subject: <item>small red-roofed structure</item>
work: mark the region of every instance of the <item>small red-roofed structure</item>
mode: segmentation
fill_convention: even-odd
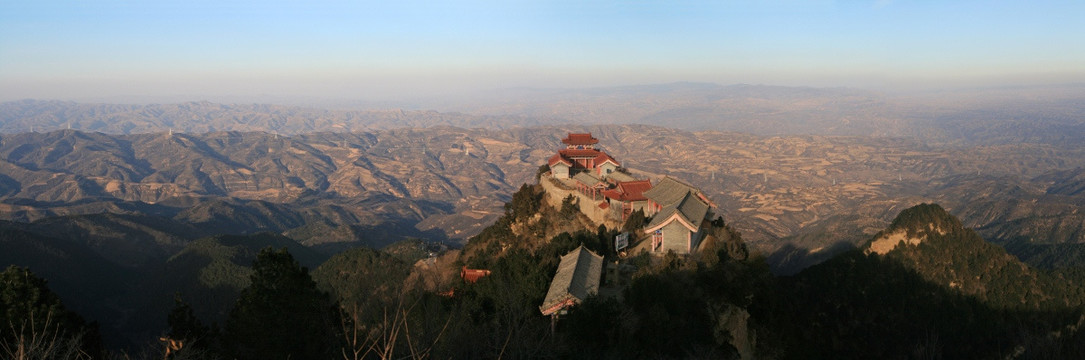
[[[573,162],[563,156],[563,155],[559,153],[552,156],[548,161],[552,176],[556,178],[569,178],[571,170],[574,166]]]
[[[615,188],[604,191],[604,195],[612,199],[623,201],[645,201],[648,199],[642,194],[653,187],[650,180],[637,180],[633,181],[618,182]]]
[[[466,282],[470,283],[474,283],[483,277],[487,276],[491,274],[491,270],[479,269],[470,269],[463,265],[460,276]]]
[[[605,178],[608,175],[612,173],[622,166],[620,163],[608,154],[601,152],[592,161],[597,176]]]
[[[630,213],[639,209],[648,214],[649,210],[650,212],[648,199],[643,193],[651,189],[652,185],[650,180],[638,180],[636,181],[630,181],[618,182],[614,188],[602,192],[602,195],[607,198],[611,206],[621,210],[621,218],[624,222]]]

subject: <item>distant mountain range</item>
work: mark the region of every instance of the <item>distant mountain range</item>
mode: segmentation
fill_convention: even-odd
[[[118,134],[166,133],[170,132],[199,133],[222,131],[265,132],[291,135],[316,132],[347,132],[394,128],[445,126],[502,128],[513,126],[531,125],[532,121],[512,116],[498,117],[424,111],[387,110],[339,111],[303,107],[260,104],[220,104],[203,101],[168,104],[130,105],[120,104],[87,104],[64,101],[25,100],[0,103],[0,132],[9,133],[37,131],[42,132],[70,128],[78,130]]]
[[[410,103],[411,108],[439,110],[330,110],[312,107],[253,104],[220,104],[203,101],[167,104],[124,105],[28,100],[0,103],[0,133],[43,132],[67,128],[116,134],[183,132],[198,133],[221,131],[260,131],[288,135],[321,132],[356,132],[397,128],[443,126],[498,129],[548,125],[638,124],[663,126],[692,131],[711,130],[743,132],[760,135],[834,135],[892,137],[912,137],[940,143],[989,144],[1023,143],[1081,144],[1085,133],[1085,85],[981,89],[905,94],[895,94],[847,88],[817,88],[756,85],[721,85],[702,83],[677,83],[669,84],[581,89],[507,89],[499,92],[465,95],[461,97]],[[357,104],[325,104],[330,109],[352,108]]]

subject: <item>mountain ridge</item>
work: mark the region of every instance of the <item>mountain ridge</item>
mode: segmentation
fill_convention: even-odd
[[[936,204],[921,204],[901,212],[889,227],[877,235],[864,247],[869,252],[876,253],[899,262],[913,269],[927,280],[975,297],[996,307],[1037,309],[1061,306],[1081,306],[1080,297],[1067,294],[1085,294],[1080,285],[1064,282],[1031,268],[1001,247],[983,240],[975,231],[964,227],[958,219]]]
[[[0,134],[0,218],[28,222],[46,218],[103,212],[168,218],[179,226],[196,226],[221,233],[290,232],[306,243],[326,242],[329,249],[363,241],[378,247],[392,241],[376,239],[414,237],[462,242],[499,216],[502,204],[519,184],[533,181],[539,165],[552,154],[560,136],[568,132],[590,132],[640,177],[657,179],[667,175],[683,178],[710,194],[751,245],[769,253],[792,245],[802,250],[837,249],[835,242],[844,241],[856,245],[889,224],[897,211],[922,202],[938,202],[960,214],[964,222],[998,244],[1026,240],[1042,243],[1085,242],[1085,214],[1074,211],[1085,202],[1085,194],[1078,192],[1085,148],[1037,144],[943,147],[907,139],[812,136],[771,137],[714,131],[694,132],[641,125],[603,125],[586,127],[551,127],[499,130],[441,127],[354,133],[317,133],[293,136],[242,132],[112,135],[65,130],[44,134]],[[799,267],[806,266],[806,255],[779,255]],[[315,234],[329,235],[331,241],[316,240]],[[833,255],[825,252],[810,259]]]

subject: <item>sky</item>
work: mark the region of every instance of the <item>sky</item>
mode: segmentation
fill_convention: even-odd
[[[140,97],[285,96],[376,99],[452,94],[504,88],[577,88],[681,82],[741,83],[793,86],[882,88],[925,88],[1085,83],[1085,1],[891,1],[607,1],[585,0],[555,1],[277,1],[273,0],[101,1],[0,0],[0,102],[18,99],[79,99]]]

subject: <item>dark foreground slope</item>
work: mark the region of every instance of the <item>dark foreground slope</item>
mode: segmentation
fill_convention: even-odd
[[[465,327],[444,335],[456,340],[447,350],[460,355],[488,356],[497,354],[479,351],[512,339],[514,353],[534,357],[577,358],[759,358],[802,359],[817,358],[892,359],[927,358],[979,358],[1074,359],[1085,355],[1082,309],[1082,287],[1078,279],[1031,268],[997,246],[985,241],[938,205],[924,204],[903,210],[891,225],[860,248],[851,250],[790,277],[773,277],[763,257],[749,255],[739,236],[722,223],[712,236],[716,249],[691,257],[640,255],[617,260],[619,264],[636,268],[628,277],[608,278],[614,288],[574,309],[559,321],[554,336],[546,347],[534,347],[529,339],[540,335],[545,324],[531,304],[540,300],[542,279],[527,269],[547,268],[546,259],[579,242],[589,246],[602,238],[603,232],[586,232],[540,239],[518,229],[529,229],[533,216],[503,220],[503,229],[489,228],[464,249],[464,262],[496,271],[490,276],[456,291],[457,296],[442,303],[472,315],[449,316],[451,324]],[[904,235],[886,251],[877,243],[896,234]],[[606,255],[606,247],[595,248]]]
[[[610,245],[617,230],[594,228],[579,214],[549,207],[536,187],[523,186],[499,220],[460,250],[431,255],[418,243],[408,243],[383,251],[358,249],[339,254],[313,271],[314,289],[322,289],[337,301],[343,321],[322,322],[328,351],[410,358],[752,358],[785,359],[832,358],[975,358],[1070,359],[1085,356],[1082,313],[1082,288],[1074,277],[1035,270],[983,239],[937,205],[920,205],[902,211],[889,227],[865,244],[787,278],[772,276],[764,258],[746,248],[741,236],[721,219],[713,220],[705,251],[693,256],[633,254],[621,258]],[[161,329],[175,292],[192,306],[175,308],[201,331],[195,358],[211,358],[220,351],[244,355],[246,351],[228,344],[251,342],[229,328],[237,294],[245,292],[253,278],[249,268],[260,248],[288,248],[294,265],[315,266],[326,258],[285,237],[269,234],[207,238],[189,243],[129,296],[150,303],[135,314],[158,328],[138,321],[120,322],[135,343],[148,343]],[[605,276],[600,294],[571,309],[555,326],[538,311],[560,256],[582,245],[616,263],[618,271]],[[491,270],[491,274],[472,283],[455,277],[461,266]],[[260,333],[280,336],[293,328],[260,328]],[[326,299],[309,288],[315,299]]]
[[[775,292],[753,307],[755,317],[762,317],[773,342],[790,358],[983,358],[1079,358],[1085,354],[1084,336],[1078,328],[1082,322],[1082,287],[1077,280],[1054,276],[1029,267],[999,247],[984,241],[939,206],[923,204],[903,211],[890,226],[862,249],[852,250],[793,276],[779,279]],[[884,247],[886,239],[892,239],[891,249]]]

